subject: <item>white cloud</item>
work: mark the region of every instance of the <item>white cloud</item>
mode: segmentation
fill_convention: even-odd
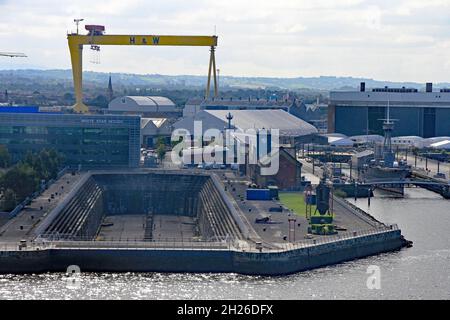
[[[70,62],[65,33],[74,29],[73,18],[83,17],[86,23],[106,25],[107,33],[190,34],[213,34],[215,25],[219,35],[219,45],[217,53],[218,66],[224,75],[289,76],[346,75],[371,77],[390,80],[433,81],[449,81],[450,65],[447,55],[450,35],[450,0],[400,0],[395,2],[386,0],[279,0],[275,1],[249,0],[223,0],[219,1],[197,0],[127,0],[67,1],[45,0],[0,0],[0,12],[7,12],[0,23],[0,51],[25,51],[30,57],[26,60],[0,59],[0,68],[39,66],[43,68],[70,68]],[[85,63],[85,69],[100,71],[181,74],[205,74],[207,68],[208,52],[207,48],[145,48],[103,47],[101,66]]]

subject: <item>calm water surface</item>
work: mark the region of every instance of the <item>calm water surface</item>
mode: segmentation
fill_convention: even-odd
[[[395,199],[380,197],[373,199],[369,210],[365,200],[358,200],[357,205],[382,221],[398,224],[406,238],[414,242],[413,248],[301,273],[286,277],[254,277],[229,274],[82,274],[78,288],[71,286],[64,274],[50,274],[21,276],[11,275],[0,275],[0,299],[239,299],[433,299],[450,299],[450,202],[433,193],[419,189],[408,189],[405,199]],[[378,265],[381,271],[381,290],[370,290],[366,288],[367,270],[369,265]]]

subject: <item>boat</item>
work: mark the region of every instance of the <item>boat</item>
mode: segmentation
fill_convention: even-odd
[[[394,122],[390,117],[390,111],[389,104],[388,102],[387,113],[387,119],[383,119],[384,141],[382,145],[375,146],[375,158],[366,165],[365,165],[360,173],[359,180],[365,183],[384,182],[388,185],[385,187],[394,191],[399,188],[402,194],[403,192],[403,185],[401,184],[395,185],[395,182],[400,182],[410,176],[412,172],[411,168],[406,161],[401,159],[397,161],[394,153],[392,149],[392,132],[394,128]]]

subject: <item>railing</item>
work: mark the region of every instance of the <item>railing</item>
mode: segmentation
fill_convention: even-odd
[[[238,212],[236,208],[233,205],[226,193],[224,189],[224,186],[220,183],[219,179],[216,174],[212,174],[211,178],[215,186],[228,209],[239,228],[245,239],[249,237],[249,229],[245,224]]]
[[[170,239],[147,240],[137,239],[104,239],[100,240],[84,239],[80,237],[69,239],[63,235],[48,237],[40,237],[33,241],[25,243],[4,243],[0,244],[0,251],[36,251],[48,249],[89,250],[102,249],[113,249],[121,250],[125,249],[132,250],[138,249],[151,250],[220,250],[244,252],[255,252],[276,253],[287,252],[299,249],[305,248],[373,235],[399,230],[398,226],[395,224],[388,226],[381,226],[370,229],[351,232],[347,232],[331,236],[316,236],[311,239],[303,239],[299,241],[291,243],[273,243],[270,248],[261,244],[230,238],[194,241],[190,240]]]
[[[0,243],[0,254],[1,256],[1,252],[22,251],[38,251],[43,250],[52,249],[56,247],[54,244],[49,242],[45,243],[33,243],[35,242],[30,243],[30,242],[25,245],[24,245],[20,243],[6,242],[8,243]]]
[[[77,180],[70,190],[61,201],[59,201],[53,209],[51,209],[47,215],[45,220],[38,225],[35,231],[38,235],[39,234],[43,233],[61,211],[72,199],[78,191],[90,177],[89,173],[82,176]]]
[[[138,240],[134,241],[130,240],[128,241],[65,241],[51,242],[57,249],[126,249],[133,250],[137,249],[160,250],[225,250],[229,251],[232,250],[233,246],[232,242],[220,242],[198,241],[175,241],[171,242],[161,241],[146,241]]]
[[[239,251],[250,252],[287,252],[299,249],[317,246],[325,244],[334,243],[341,241],[352,239],[394,231],[399,229],[397,225],[396,224],[388,226],[382,226],[370,229],[351,232],[342,233],[338,235],[328,236],[316,236],[311,239],[303,239],[299,241],[295,242],[287,243],[282,243],[274,244],[279,248],[273,248],[269,249],[265,248],[260,249],[254,244],[247,242],[235,242],[235,250]]]
[[[62,177],[67,172],[69,168],[65,167],[58,173],[56,178],[50,180],[41,186],[40,190],[35,192],[30,196],[28,197],[14,208],[9,214],[9,219],[16,217],[19,212],[27,205],[31,203],[31,201],[35,199],[39,196],[47,189],[56,181]]]
[[[349,208],[352,212],[353,214],[366,222],[372,226],[376,228],[378,227],[382,227],[387,226],[377,220],[372,216],[366,212],[345,199],[337,197],[338,196],[333,196],[333,201],[340,204],[342,206]]]
[[[286,244],[281,245],[282,251],[294,250],[323,244],[334,243],[340,241],[352,239],[389,232],[399,230],[398,226],[395,224],[388,226],[382,226],[370,229],[342,233],[337,235],[329,236],[320,236],[316,238],[312,239],[308,239],[297,242]]]

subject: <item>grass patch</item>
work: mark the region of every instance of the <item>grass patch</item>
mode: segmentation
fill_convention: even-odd
[[[296,213],[299,216],[305,217],[306,209],[306,205],[304,200],[304,196],[302,192],[280,192],[279,194],[280,202],[285,206]],[[316,206],[312,206],[311,211],[313,213],[315,212]]]

